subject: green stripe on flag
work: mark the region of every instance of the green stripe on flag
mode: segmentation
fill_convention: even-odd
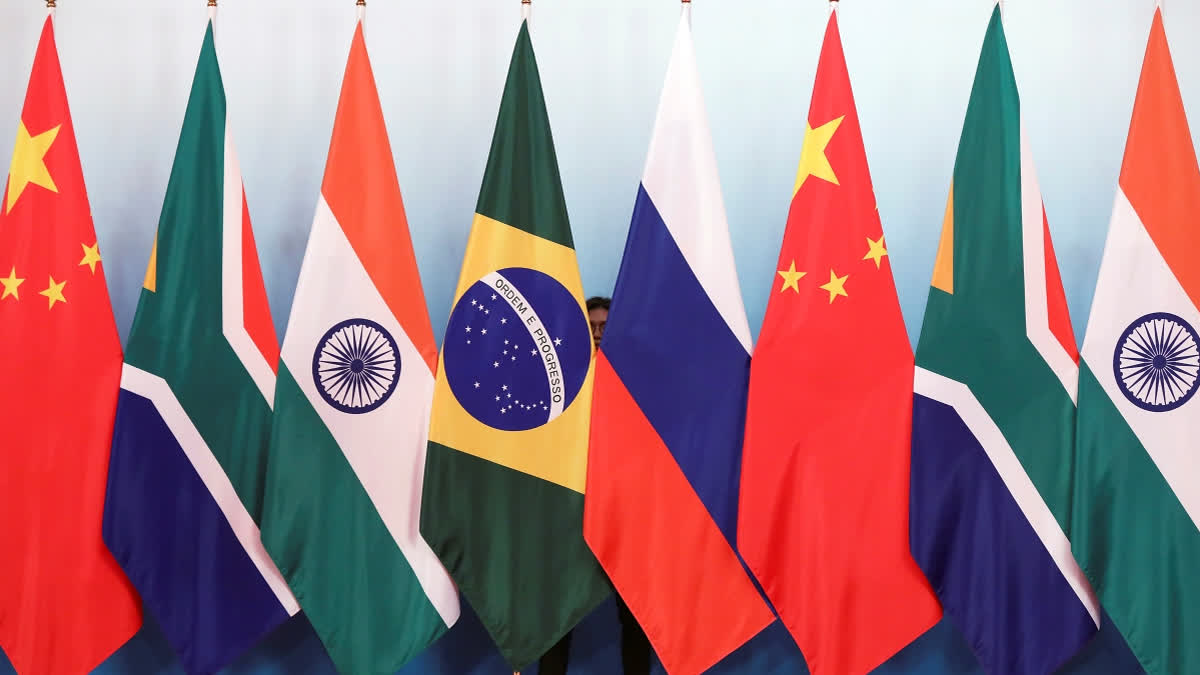
[[[271,408],[222,333],[222,253],[226,104],[210,23],[204,39],[158,227],[155,291],[142,290],[126,349],[125,362],[164,379],[222,467],[250,515],[257,521],[262,511],[263,467],[259,450],[266,446],[270,429]]]
[[[1073,446],[1075,408],[1068,392],[1027,337],[1024,282],[1020,102],[1003,28],[997,9],[987,31],[964,124],[953,176],[953,294],[931,287],[916,355],[916,365],[966,384],[1003,433],[1059,523],[1066,528],[1069,513],[1070,467],[1065,460]]]
[[[341,673],[395,672],[447,630],[444,622],[424,594],[411,592],[418,579],[342,452],[286,366],[280,365],[276,393],[277,408],[268,475],[270,494],[263,517],[263,542],[283,574]],[[309,485],[319,481],[320,489],[302,488],[308,496],[318,496],[322,499],[294,499],[288,494],[290,487]],[[336,580],[338,593],[327,592],[331,580]]]
[[[1182,673],[1179,664],[1200,664],[1200,626],[1187,620],[1198,616],[1194,609],[1200,606],[1200,585],[1195,564],[1200,560],[1200,533],[1155,464],[1085,362],[1081,364],[1079,391],[1079,452],[1076,461],[1076,503],[1086,505],[1073,513],[1072,544],[1080,556],[1079,561],[1102,602],[1148,673]]]

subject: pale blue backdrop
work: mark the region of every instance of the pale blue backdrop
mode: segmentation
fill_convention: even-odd
[[[519,0],[370,0],[367,36],[435,331],[440,340],[463,251],[519,15]],[[156,225],[206,17],[204,0],[59,0],[58,44],[110,289],[122,337],[128,332]],[[884,227],[910,335],[917,337],[965,105],[991,4],[988,0],[845,0],[841,27]],[[1154,0],[1007,0],[1006,23],[1025,116],[1078,339],[1086,322]],[[535,0],[532,28],[587,294],[611,293],[679,10],[676,0]],[[353,0],[222,0],[217,37],[233,126],[276,327],[283,331],[314,207],[354,17]],[[823,0],[696,0],[692,24],[743,293],[755,337],[763,314],[792,187],[827,9]],[[0,0],[0,157],[8,158],[44,10],[39,0]],[[326,673],[331,669],[307,623],[297,619],[240,662],[236,673]],[[505,669],[476,620],[470,617],[407,673],[502,673]],[[1200,119],[1200,40],[1200,5],[1192,0],[1166,0],[1166,21],[1185,102],[1194,119]],[[792,673],[803,667],[777,624],[722,666],[721,672]],[[610,603],[587,621],[574,648],[581,672],[610,673],[617,669],[615,613]],[[152,625],[101,669],[105,673],[177,673],[170,653]],[[899,660],[896,672],[939,672],[971,668],[960,653],[943,662]]]

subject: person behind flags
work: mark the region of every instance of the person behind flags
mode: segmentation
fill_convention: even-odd
[[[438,365],[421,508],[421,533],[428,539],[510,665],[517,671],[538,659],[602,601],[611,590],[581,534],[592,385],[592,343],[572,235],[560,179],[554,145],[527,21],[522,22],[516,39],[474,217]]]
[[[339,671],[350,674],[395,672],[450,629],[461,615],[458,595],[448,575],[417,529],[436,350],[384,118],[364,36],[361,6],[349,50],[323,179],[284,340],[275,397],[276,411],[266,462],[263,540],[300,600],[305,613]]]
[[[261,457],[269,437],[278,351],[233,140],[210,14],[200,51],[154,244],[127,345],[114,433],[104,523],[104,540],[132,580],[188,673],[210,673],[225,667],[299,609],[296,600],[262,546],[257,524],[261,513],[265,467]]]
[[[613,307],[596,360],[596,394],[593,407],[584,522],[585,537],[624,601],[628,604],[669,673],[688,675],[706,670],[767,626],[774,618],[735,551],[737,494],[750,353],[750,335],[740,292],[692,42],[688,8],[685,3],[668,68],[645,167],[614,292]]]
[[[1200,171],[1167,39],[1161,6],[1154,11],[1135,100],[1115,200],[1082,351],[1080,371],[1078,434],[1071,527],[1073,551],[1100,594],[1100,599],[1146,672],[1155,674],[1200,673],[1200,588],[1195,581],[1200,562],[1200,475],[1197,471],[1200,443],[1200,265]]]
[[[1096,634],[1100,615],[1096,597],[1074,558],[1066,535],[1076,408],[1077,353],[1031,152],[1023,130],[1021,106],[999,7],[995,7],[985,36],[965,118],[916,358],[911,461],[910,544],[914,557],[936,591],[945,610],[970,643],[987,673],[1050,673],[1059,668]]]
[[[643,630],[638,623],[627,605],[618,594],[614,594],[620,630],[620,646],[623,675],[649,675],[652,663],[651,646]],[[538,675],[568,675],[569,653],[573,630],[568,632],[547,652],[538,660]]]
[[[913,356],[894,284],[839,33],[837,11],[831,11],[816,75],[803,148],[773,288],[751,366],[739,512],[738,547],[801,650],[813,675],[864,674],[881,664],[935,624],[942,615],[940,604],[908,549],[908,505]]]
[[[78,675],[89,672],[135,634],[143,621],[138,597],[101,539],[101,524],[106,474],[119,384],[122,352],[110,302],[56,46],[53,9],[40,34],[17,131],[13,156],[0,201],[0,402],[0,647],[20,675]]]
[[[586,306],[588,314],[589,324],[593,340],[594,347],[598,349],[606,326],[611,303],[611,298],[596,296],[586,300]]]

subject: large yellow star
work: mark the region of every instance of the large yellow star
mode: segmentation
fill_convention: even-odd
[[[845,116],[841,116],[814,129],[806,123],[806,133],[802,149],[802,153],[793,194],[797,192],[809,176],[814,176],[839,186],[837,177],[826,155],[826,148],[843,120]]]
[[[831,305],[837,296],[843,296],[848,297],[848,293],[844,290],[844,285],[849,275],[838,277],[835,272],[831,268],[830,275],[830,281],[826,284],[819,286],[819,288],[829,292],[829,301]]]
[[[98,252],[98,242],[89,247],[85,244],[81,244],[85,255],[78,265],[88,265],[94,275],[96,263],[101,262],[102,260]]]
[[[861,259],[866,260],[873,260],[879,270],[881,263],[881,258],[889,255],[884,244],[884,238],[882,234],[878,241],[873,240],[869,237],[866,238],[869,246],[869,252]]]
[[[44,161],[44,157],[55,140],[62,125],[55,127],[36,136],[31,136],[23,121],[19,123],[15,147],[9,174],[8,192],[6,202],[6,213],[10,212],[27,186],[31,183],[57,193],[57,188]]]
[[[781,292],[785,291],[790,288],[799,294],[799,289],[797,283],[799,279],[805,276],[806,272],[796,272],[794,259],[790,264],[788,270],[780,270],[776,273],[782,277],[784,281],[780,291]]]
[[[49,288],[38,293],[49,299],[49,308],[52,308],[56,302],[61,302],[66,303],[67,301],[62,292],[65,285],[66,281],[56,283],[51,276],[49,279]]]
[[[18,289],[19,285],[23,283],[24,279],[15,277],[15,266],[11,268],[9,278],[0,278],[0,285],[3,285],[3,292],[0,296],[0,300],[12,296],[15,300],[19,300]]]

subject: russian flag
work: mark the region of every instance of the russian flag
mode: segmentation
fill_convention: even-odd
[[[774,618],[735,552],[739,475],[752,343],[741,296],[695,59],[688,15],[685,7],[668,68],[643,178],[638,192],[608,324],[597,358],[584,519],[584,537],[647,635],[668,672],[686,674],[704,671],[766,627]]]

